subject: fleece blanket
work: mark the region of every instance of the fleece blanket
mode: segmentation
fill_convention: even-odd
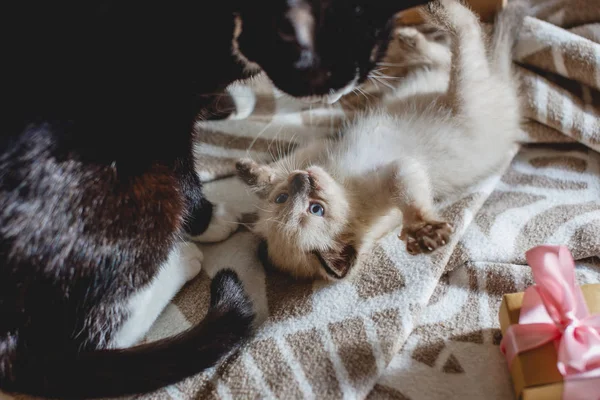
[[[334,132],[357,111],[380,100],[382,91],[390,90],[408,67],[390,53],[385,63],[399,68],[376,73],[371,83],[333,105],[307,104],[292,99],[275,90],[264,77],[232,85],[213,111],[233,113],[225,120],[198,123],[198,173],[206,183],[205,192],[212,201],[224,202],[244,215],[238,233],[222,243],[200,246],[204,253],[203,269],[199,277],[187,284],[163,312],[146,338],[149,342],[181,331],[199,322],[207,311],[209,279],[222,267],[237,270],[258,314],[256,335],[228,361],[204,373],[148,395],[136,396],[145,399],[340,399],[513,399],[510,379],[498,346],[500,334],[497,316],[502,293],[522,291],[532,280],[523,255],[528,248],[542,243],[567,245],[576,259],[579,283],[600,282],[600,3],[596,0],[560,0],[541,3],[534,17],[527,17],[516,51],[527,119],[522,138],[524,145],[503,170],[439,205],[443,215],[457,227],[452,242],[432,255],[409,256],[394,232],[381,239],[357,277],[334,284],[296,282],[285,276],[264,269],[256,256],[258,239],[245,227],[256,207],[255,197],[232,175],[236,158],[249,156],[257,160],[270,161],[319,136]]]
[[[232,267],[240,274],[260,316],[256,336],[224,365],[143,398],[190,399],[194,398],[361,399],[512,399],[510,378],[498,345],[500,337],[497,315],[502,293],[520,291],[533,282],[523,255],[528,248],[544,243],[568,245],[577,261],[579,283],[600,282],[600,23],[600,5],[597,0],[541,1],[535,16],[527,18],[516,50],[527,121],[523,134],[524,145],[506,169],[439,205],[443,213],[457,228],[452,242],[432,255],[409,256],[394,232],[381,240],[359,275],[351,280],[333,284],[295,282],[285,276],[265,271],[256,257],[257,238],[244,229],[223,243],[201,247],[205,254],[203,275],[185,287],[156,323],[149,340],[179,331],[200,321],[206,308],[208,280],[219,268]],[[255,211],[256,200],[232,174],[235,159],[244,155],[263,160],[275,159],[318,136],[332,133],[352,114],[379,99],[378,91],[386,91],[406,70],[384,70],[371,84],[332,106],[301,103],[277,92],[262,78],[228,88],[236,110],[226,121],[199,123],[198,168],[210,199],[225,202],[244,214]],[[404,66],[391,53],[386,65]],[[223,99],[223,109],[232,104]]]
[[[510,399],[514,397],[505,361],[499,351],[500,334],[497,316],[502,294],[523,290],[533,282],[524,258],[525,250],[540,244],[566,244],[577,261],[577,275],[580,284],[600,282],[599,252],[600,248],[600,147],[600,3],[595,1],[544,2],[535,18],[528,18],[518,44],[516,58],[519,64],[525,98],[528,123],[525,142],[542,144],[524,146],[489,194],[480,208],[470,207],[471,218],[445,267],[448,272],[443,274],[401,351],[394,356],[370,393],[370,398],[409,399]]]

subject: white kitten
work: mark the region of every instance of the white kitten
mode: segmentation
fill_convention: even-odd
[[[496,170],[506,158],[515,144],[520,128],[520,110],[515,79],[512,72],[511,49],[523,16],[519,4],[513,2],[500,14],[489,50],[477,17],[467,8],[455,0],[442,0],[430,3],[429,13],[433,21],[451,32],[452,63],[449,62],[450,53],[415,31],[404,32],[404,40],[424,57],[426,68],[422,68],[407,77],[385,109],[373,110],[359,117],[339,138],[319,141],[297,152],[292,158],[269,165],[259,165],[247,159],[237,163],[238,175],[264,199],[254,231],[265,239],[265,258],[274,266],[298,277],[344,278],[362,255],[368,252],[374,242],[398,225],[402,216],[403,229],[400,238],[406,241],[407,250],[412,254],[426,253],[446,244],[452,231],[451,225],[439,219],[434,206],[434,198],[443,197],[480,179]]]

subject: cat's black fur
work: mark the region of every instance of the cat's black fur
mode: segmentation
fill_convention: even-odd
[[[425,1],[329,0],[264,0],[228,0],[160,3],[131,1],[25,1],[3,6],[2,65],[0,92],[3,106],[0,121],[0,389],[54,397],[102,397],[149,391],[209,368],[250,334],[253,310],[234,272],[228,270],[217,275],[212,284],[213,306],[202,324],[177,337],[125,350],[102,350],[127,316],[115,304],[122,303],[153,279],[183,230],[194,236],[205,231],[211,220],[212,204],[203,197],[192,154],[192,124],[199,110],[229,83],[246,75],[243,63],[231,52],[235,14],[243,21],[238,49],[249,59],[263,67],[279,88],[295,96],[320,95],[347,85],[357,70],[362,81],[377,60],[371,56],[385,52],[386,23],[394,12]],[[288,18],[290,7],[309,7],[315,20],[314,41],[308,50],[295,42]],[[298,58],[309,51],[311,62],[298,64]]]

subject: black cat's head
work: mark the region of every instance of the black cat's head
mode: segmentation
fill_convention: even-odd
[[[234,51],[247,66],[258,65],[263,69],[278,88],[295,97],[320,96],[332,102],[364,81],[385,52],[393,21],[392,17],[396,12],[427,2],[427,0],[264,0],[259,7],[255,1],[243,1],[236,21],[237,25],[234,41]]]

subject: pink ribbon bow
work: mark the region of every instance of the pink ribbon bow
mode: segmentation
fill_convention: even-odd
[[[576,285],[574,260],[566,246],[538,246],[526,252],[526,259],[532,270],[535,284],[525,291],[518,325],[511,325],[507,330],[501,342],[501,350],[505,355],[510,366],[516,355],[542,346],[552,341],[557,345],[558,369],[564,378],[563,400],[600,400],[600,315],[590,315],[580,288]]]

